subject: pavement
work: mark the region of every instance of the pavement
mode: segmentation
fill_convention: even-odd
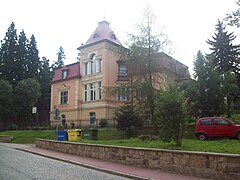
[[[63,153],[44,149],[36,147],[35,146],[34,144],[18,144],[4,143],[0,143],[0,145],[5,146],[23,151],[54,159],[85,167],[101,171],[108,173],[139,180],[200,180],[204,178],[201,178],[171,173],[158,170],[155,170],[143,168],[112,162],[101,160],[73,155]]]

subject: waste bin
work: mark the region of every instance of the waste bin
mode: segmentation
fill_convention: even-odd
[[[95,129],[94,128],[90,129],[82,130],[82,139],[95,140],[97,140],[98,129]]]
[[[67,130],[56,130],[56,140],[61,141],[67,141],[68,139]]]
[[[81,129],[70,129],[72,130],[68,130],[68,140],[71,141],[79,141],[81,138]]]

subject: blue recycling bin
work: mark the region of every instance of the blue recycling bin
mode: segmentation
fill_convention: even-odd
[[[67,141],[68,139],[68,133],[67,132],[69,131],[65,130],[56,130],[56,140],[61,141]]]

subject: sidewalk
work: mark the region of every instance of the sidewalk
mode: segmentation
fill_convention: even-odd
[[[188,176],[176,174],[165,172],[158,170],[154,170],[126,165],[118,163],[111,162],[100,160],[72,155],[44,149],[35,147],[34,143],[30,145],[16,144],[4,143],[0,143],[0,145],[6,146],[9,147],[23,151],[35,154],[54,159],[74,164],[94,169],[108,173],[122,176],[134,179],[144,180],[148,179],[155,180],[199,180],[203,178],[192,177],[194,176]]]

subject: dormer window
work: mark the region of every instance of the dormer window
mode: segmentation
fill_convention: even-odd
[[[95,33],[93,37],[93,39],[99,37],[99,34],[97,33]]]
[[[115,34],[112,34],[111,37],[112,39],[116,40],[116,38]]]
[[[66,79],[68,76],[68,70],[62,70],[62,79]]]

